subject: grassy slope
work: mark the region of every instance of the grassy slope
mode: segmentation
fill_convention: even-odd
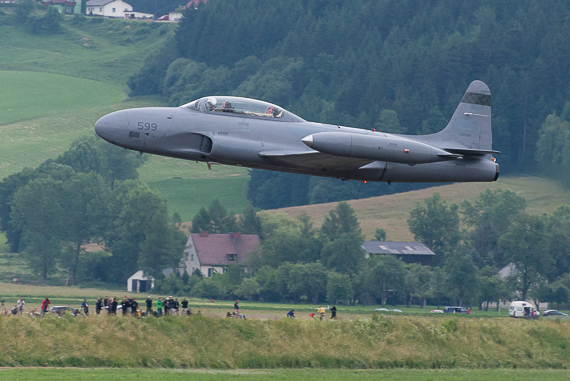
[[[0,68],[4,70],[43,72],[60,74],[119,84],[126,91],[126,79],[141,67],[146,56],[164,42],[166,35],[176,27],[172,24],[92,18],[87,18],[85,22],[74,23],[70,17],[66,17],[61,34],[52,34],[30,35],[19,25],[0,25],[0,51],[10,53],[0,55]]]
[[[65,151],[74,140],[81,136],[92,134],[95,121],[103,115],[116,110],[133,107],[162,106],[163,101],[155,97],[128,99],[126,93],[126,79],[140,68],[146,55],[164,42],[166,35],[176,26],[172,24],[133,21],[90,19],[82,23],[74,23],[66,17],[63,33],[56,35],[30,35],[20,27],[0,24],[0,51],[9,53],[0,55],[0,179],[27,167],[34,167],[49,158],[53,158]],[[154,156],[140,170],[141,180],[163,193],[169,200],[170,212],[178,211],[187,221],[191,219],[201,206],[208,205],[215,196],[223,199],[227,208],[241,212],[246,204],[247,169],[218,166],[208,172],[206,165]]]
[[[441,318],[419,316],[375,317],[371,319],[343,320],[334,322],[303,319],[244,320],[200,317],[175,317],[138,319],[100,316],[82,319],[49,317],[42,319],[0,317],[0,333],[5,351],[0,351],[0,366],[146,367],[191,368],[386,368],[400,367],[429,369],[436,368],[569,368],[570,364],[567,349],[570,345],[570,324],[551,321],[526,321],[511,319],[463,319],[452,315]]]
[[[570,204],[570,193],[562,186],[553,180],[536,177],[502,177],[495,183],[464,183],[447,185],[397,194],[365,199],[347,201],[357,213],[363,232],[368,239],[373,239],[375,230],[380,227],[387,231],[387,240],[400,241],[406,241],[413,240],[413,236],[408,228],[407,221],[410,212],[417,203],[437,192],[449,203],[460,203],[464,200],[473,200],[482,192],[488,188],[492,190],[500,188],[511,190],[527,199],[527,212],[534,214],[550,213],[563,204]],[[306,212],[315,222],[315,226],[320,226],[325,216],[328,212],[336,207],[336,203],[321,204],[286,208],[270,211],[272,213],[283,212],[295,217]]]

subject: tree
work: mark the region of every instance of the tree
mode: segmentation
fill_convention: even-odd
[[[470,252],[470,248],[464,246],[448,257],[444,267],[447,277],[448,294],[456,299],[461,307],[465,301],[469,307],[476,295],[478,285],[477,282],[477,269],[474,264]]]
[[[492,191],[488,189],[479,195],[473,204],[465,199],[462,204],[464,220],[471,229],[468,235],[478,255],[476,263],[479,267],[492,266],[503,267],[505,264],[498,248],[498,242],[499,238],[508,228],[512,220],[518,213],[523,212],[526,206],[526,200],[512,191],[499,189]]]
[[[381,305],[384,306],[390,293],[396,294],[404,292],[405,282],[405,274],[404,263],[395,257],[390,255],[380,255],[370,259],[370,264],[368,268],[364,270],[363,274],[364,282],[364,289],[370,292],[377,297],[381,299]]]
[[[393,110],[385,110],[387,109],[381,111],[377,121],[375,122],[374,126],[377,131],[399,134],[406,134],[406,128],[401,126],[398,117],[397,112]]]
[[[35,179],[46,178],[51,178],[58,181],[66,180],[73,176],[74,172],[70,167],[47,161],[35,169],[24,168],[21,172],[8,176],[0,182],[0,229],[5,233],[11,252],[20,252],[20,244],[22,232],[16,225],[12,223],[11,216],[13,200],[14,195],[31,181]]]
[[[42,30],[48,33],[55,33],[59,32],[61,27],[60,24],[63,20],[63,15],[59,13],[59,12],[55,7],[49,6],[47,9],[46,14],[42,17],[41,22],[42,26]]]
[[[115,188],[112,201],[109,207],[111,222],[105,234],[104,239],[106,249],[114,255],[110,258],[109,269],[106,273],[107,279],[122,283],[128,276],[123,269],[141,268],[146,272],[156,277],[163,268],[177,268],[182,255],[186,239],[184,234],[178,230],[168,217],[167,203],[159,194],[151,190],[145,185],[132,181],[126,181],[118,184]]]
[[[431,288],[433,295],[437,302],[437,307],[439,310],[441,303],[441,299],[446,295],[447,291],[447,278],[445,270],[441,267],[434,267],[431,282]]]
[[[555,285],[552,289],[552,301],[556,303],[557,303],[557,308],[560,309],[560,305],[562,304],[566,304],[569,302],[570,298],[570,289],[569,289],[565,286],[561,284],[557,284],[559,285]]]
[[[62,238],[63,244],[67,246],[61,259],[61,265],[68,270],[71,275],[71,284],[75,286],[80,258],[84,252],[83,245],[87,244],[104,235],[104,230],[108,222],[106,214],[109,190],[105,185],[101,177],[95,173],[85,174],[81,173],[75,175],[67,181],[61,183],[60,196],[66,201],[62,202],[61,217],[63,234]]]
[[[239,297],[244,297],[248,300],[252,300],[254,295],[259,294],[260,290],[260,286],[255,278],[246,278],[235,288],[234,293]]]
[[[546,119],[542,124],[538,132],[539,136],[537,143],[536,160],[545,172],[554,177],[563,180],[567,183],[570,179],[567,174],[570,164],[570,124],[568,110],[570,110],[570,102],[566,102],[564,108],[563,117],[559,117],[555,113],[548,115]]]
[[[319,261],[315,263],[301,264],[292,265],[290,272],[287,287],[288,291],[293,295],[296,302],[298,302],[302,296],[307,296],[307,299],[313,303],[318,303],[320,297],[324,296],[326,292],[327,278],[327,273],[324,267]]]
[[[225,295],[225,291],[220,283],[215,281],[213,278],[204,278],[197,283],[191,290],[191,294],[197,297],[211,299],[217,299]]]
[[[349,276],[345,274],[341,274],[334,271],[329,271],[327,279],[327,297],[330,302],[334,304],[339,304],[339,301],[343,301],[347,304],[351,299],[353,295],[353,291],[352,284],[351,280]]]
[[[432,275],[429,267],[416,263],[406,265],[405,283],[406,297],[406,303],[408,308],[410,307],[413,298],[418,298],[421,302],[421,309],[425,308],[426,304],[426,299],[432,296],[431,287],[431,277]]]
[[[378,241],[386,241],[386,232],[385,230],[381,228],[377,228],[375,232],[375,239]]]
[[[461,237],[459,229],[458,205],[454,204],[448,206],[438,193],[434,193],[433,197],[425,198],[423,207],[419,202],[410,213],[410,217],[407,221],[411,232],[414,234],[414,238],[425,244],[429,248],[436,253],[434,260],[434,266],[440,266],[444,264],[445,259],[459,243]]]
[[[147,155],[141,155],[136,152],[123,149],[114,145],[108,143],[102,139],[94,136],[79,139],[72,143],[71,148],[55,159],[55,162],[69,166],[73,168],[75,172],[88,173],[93,171],[101,175],[112,189],[116,181],[130,180],[134,180],[138,179],[138,168],[145,163],[149,156]]]
[[[26,21],[29,16],[33,13],[36,8],[36,2],[32,0],[18,0],[16,3],[18,6],[15,13],[18,20],[18,22]]]
[[[570,273],[570,207],[565,205],[560,207],[551,215],[547,217],[545,231],[546,236],[544,240],[546,246],[545,250],[553,257],[555,262],[547,276],[548,280],[553,281],[567,273]]]
[[[328,216],[326,216],[321,227],[321,235],[324,241],[331,241],[343,234],[353,234],[357,237],[361,237],[361,230],[356,213],[348,203],[344,202],[339,202],[334,210],[330,211]]]
[[[227,211],[223,206],[219,198],[215,198],[210,205],[207,211],[203,206],[194,218],[192,222],[192,233],[198,233],[201,231],[206,231],[213,234],[224,234],[237,231],[237,223],[235,217],[231,212],[229,216]]]
[[[518,285],[518,289],[521,293],[522,300],[526,300],[527,294],[532,285],[539,280],[542,275],[547,275],[551,270],[554,260],[551,254],[546,250],[545,239],[546,235],[545,226],[545,218],[521,213],[514,220],[505,233],[499,238],[499,248],[503,253],[506,262],[513,264],[515,271],[515,279]]]
[[[499,278],[497,273],[491,268],[487,267],[482,269],[480,275],[477,280],[478,288],[478,292],[477,294],[479,305],[480,310],[485,303],[484,310],[488,312],[489,303],[494,301],[498,301],[501,296],[501,282]]]
[[[57,260],[61,253],[61,242],[65,233],[63,229],[63,202],[61,192],[61,182],[49,178],[32,180],[14,194],[11,218],[12,224],[22,232],[22,239],[24,249],[22,253],[30,268],[41,276],[44,281],[48,278],[49,273],[56,268]]]
[[[249,203],[243,213],[239,218],[238,224],[238,231],[245,234],[252,234],[261,235],[261,224],[260,219],[257,215],[253,206],[251,203]]]
[[[325,244],[321,252],[321,260],[328,269],[352,276],[358,273],[361,265],[364,259],[365,251],[361,248],[362,242],[361,237],[353,233],[344,233],[337,238]]]

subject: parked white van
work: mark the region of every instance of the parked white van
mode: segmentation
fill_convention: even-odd
[[[513,301],[509,308],[509,317],[519,318],[538,319],[540,314],[536,309],[534,305],[525,301]]]

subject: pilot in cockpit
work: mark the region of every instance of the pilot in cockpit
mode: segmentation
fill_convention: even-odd
[[[209,97],[206,102],[206,108],[208,111],[212,111],[216,108],[217,102],[216,98],[214,97]]]
[[[224,100],[221,107],[221,111],[224,112],[235,112],[235,108],[232,106],[231,102]]]
[[[273,117],[276,118],[280,118],[282,115],[282,110],[276,107],[270,106],[267,110],[267,114],[269,114]]]

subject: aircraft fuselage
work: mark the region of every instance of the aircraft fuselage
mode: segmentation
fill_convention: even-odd
[[[308,122],[276,106],[244,98],[226,97],[234,103],[250,101],[269,109],[261,112],[240,111],[233,108],[228,111],[208,104],[212,97],[178,107],[153,107],[117,111],[101,118],[96,125],[97,134],[111,143],[131,150],[189,160],[344,179],[392,182],[479,182],[497,180],[499,168],[482,133],[484,124],[488,122],[490,135],[490,106],[466,102],[460,113],[456,112],[453,130],[449,127],[437,134],[420,136],[390,134],[348,127]],[[472,139],[470,145],[461,139]]]

